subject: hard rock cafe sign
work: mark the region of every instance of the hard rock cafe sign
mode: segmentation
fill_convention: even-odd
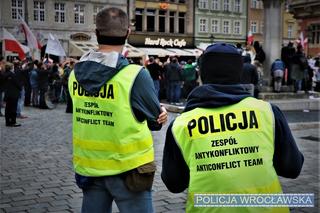
[[[146,40],[145,41],[144,44],[147,45],[152,46],[173,47],[185,47],[187,43],[185,40],[186,39],[166,39],[162,38],[152,39],[148,37],[144,39]]]

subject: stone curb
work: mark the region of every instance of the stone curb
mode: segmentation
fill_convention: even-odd
[[[296,123],[289,123],[289,126],[292,131],[300,130],[311,129],[318,129],[319,131],[320,126],[320,122],[300,122]]]

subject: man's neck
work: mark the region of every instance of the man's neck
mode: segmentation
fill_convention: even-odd
[[[106,53],[116,51],[114,52],[122,53],[122,52],[124,45],[104,45],[100,44],[98,45],[98,49],[97,51]]]

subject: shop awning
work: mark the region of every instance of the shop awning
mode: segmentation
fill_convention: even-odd
[[[130,58],[137,57],[142,57],[146,55],[145,52],[141,51],[140,49],[133,46],[129,44],[125,44],[124,51],[124,52],[128,51],[127,57],[132,57]]]
[[[138,49],[142,51],[147,55],[154,55],[160,57],[171,56],[175,55],[175,53],[171,51],[167,50],[163,48],[140,48]]]
[[[85,53],[89,51],[91,49],[97,49],[97,44],[93,42],[87,41],[69,41],[69,54],[67,54],[71,57],[80,57]]]
[[[72,57],[80,57],[85,53],[92,49],[96,49],[98,48],[98,44],[94,42],[86,41],[70,41],[69,50],[69,56]],[[141,51],[137,48],[129,44],[125,44],[124,51],[128,51],[127,56],[128,57],[142,57],[146,54],[142,51]]]
[[[176,56],[189,56],[198,57],[202,54],[202,50],[198,49],[183,49],[171,48],[167,48],[167,50],[168,50],[175,53]]]
[[[212,44],[213,43],[202,43],[202,42],[196,47],[204,51],[208,46]]]

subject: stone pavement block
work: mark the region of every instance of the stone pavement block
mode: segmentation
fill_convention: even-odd
[[[12,207],[12,205],[8,203],[3,203],[5,204],[0,204],[0,209],[9,208],[7,207]]]
[[[40,197],[36,199],[38,203],[47,203],[55,200],[53,196],[47,197],[41,197],[41,194],[39,195]]]
[[[170,199],[165,199],[165,201],[171,204],[182,203],[186,202],[186,199],[180,198],[174,198]]]
[[[66,194],[62,195],[58,195],[54,196],[55,200],[66,200],[71,198],[71,196]]]
[[[3,190],[2,193],[5,194],[18,194],[24,192],[24,190],[19,188],[17,189],[13,189]]]
[[[177,210],[177,211],[181,210],[185,208],[185,203],[173,203],[175,204],[170,204],[166,205],[166,209],[167,208],[170,210]]]
[[[37,203],[36,200],[30,199],[31,200],[27,200],[15,201],[10,204],[15,207],[20,206],[24,206],[31,205]]]
[[[52,212],[59,211],[67,212],[70,208],[68,205],[62,205],[58,206],[48,207],[48,212]]]
[[[159,206],[155,207],[155,212],[157,213],[161,213],[164,212],[162,213],[168,212],[168,209],[163,206]]]
[[[11,199],[15,202],[17,201],[21,201],[35,199],[39,198],[39,196],[32,194],[34,195],[27,195],[14,197]]]
[[[61,200],[55,200],[50,202],[51,207],[52,206],[56,206],[67,205],[70,203],[65,199]]]
[[[0,198],[0,204],[6,204],[11,202],[13,200],[11,199],[10,199],[6,197],[7,198]]]
[[[163,206],[167,205],[168,203],[162,200],[163,201],[153,201],[153,205],[154,207]]]
[[[12,207],[4,208],[4,211],[7,213],[14,213],[20,211],[27,211],[28,208],[25,206],[18,206],[16,207]]]

